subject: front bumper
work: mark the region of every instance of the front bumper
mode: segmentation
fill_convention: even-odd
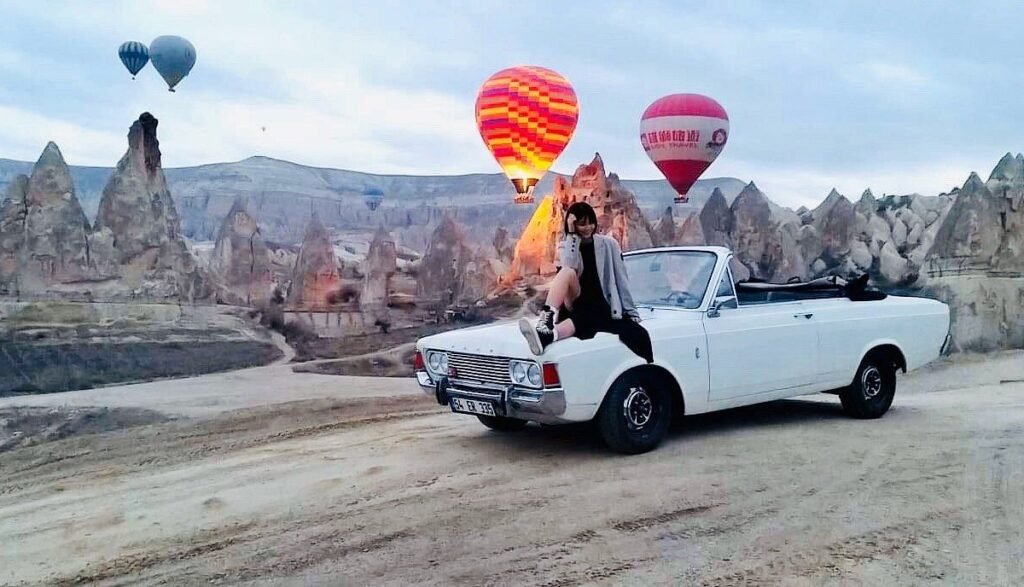
[[[496,413],[501,416],[547,423],[563,423],[562,415],[566,412],[565,392],[560,388],[535,389],[518,387],[514,385],[502,386],[455,380],[443,377],[435,383],[426,372],[421,371],[417,373],[418,383],[425,393],[434,397],[439,404],[447,406],[451,397],[490,401],[494,404]]]

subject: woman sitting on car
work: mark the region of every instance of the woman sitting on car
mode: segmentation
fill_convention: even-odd
[[[540,355],[548,345],[558,340],[574,336],[584,340],[591,339],[599,332],[615,333],[627,347],[649,363],[653,362],[653,353],[649,334],[640,324],[640,318],[630,293],[628,279],[619,244],[614,238],[596,233],[597,219],[594,209],[586,202],[576,202],[567,209],[564,225],[564,237],[558,246],[559,269],[550,286],[546,301],[535,326],[525,319],[520,319],[519,326],[534,355]]]

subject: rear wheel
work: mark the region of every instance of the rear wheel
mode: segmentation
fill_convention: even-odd
[[[616,381],[607,393],[596,420],[599,431],[604,441],[611,449],[624,454],[638,454],[652,450],[659,445],[667,433],[671,419],[671,400],[668,391],[657,384],[656,378],[634,372],[625,374]]]
[[[884,355],[878,354],[866,357],[860,366],[852,384],[848,387],[841,390],[839,394],[844,412],[851,417],[863,419],[870,419],[879,418],[887,412],[893,401],[896,389],[896,364]]]
[[[477,417],[482,424],[493,430],[503,432],[511,432],[521,430],[527,426],[528,421],[518,419],[496,416],[488,416],[478,415]]]

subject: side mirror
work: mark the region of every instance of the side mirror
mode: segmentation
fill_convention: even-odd
[[[712,303],[711,306],[707,312],[708,317],[712,318],[719,317],[721,309],[727,307],[732,308],[736,307],[736,298],[733,296],[717,296]]]

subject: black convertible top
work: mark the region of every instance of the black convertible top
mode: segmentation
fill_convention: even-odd
[[[770,283],[754,279],[735,283],[736,290],[740,303],[750,303],[780,301],[793,301],[808,299],[847,297],[854,301],[864,301],[885,299],[886,293],[867,288],[868,275],[864,274],[850,281],[836,276],[824,277],[809,281],[780,284]]]

